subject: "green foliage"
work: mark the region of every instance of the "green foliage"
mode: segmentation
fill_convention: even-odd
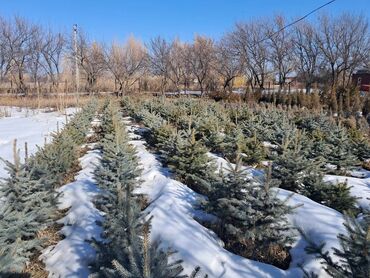
[[[370,221],[369,212],[366,211],[362,220],[356,220],[356,219],[345,214],[345,221],[344,225],[347,231],[347,235],[339,234],[338,238],[341,245],[341,249],[333,248],[334,254],[335,256],[339,257],[339,262],[336,258],[334,261],[328,251],[324,251],[325,243],[317,244],[306,235],[302,233],[306,240],[309,244],[305,251],[309,254],[315,254],[317,258],[322,260],[322,263],[326,272],[332,277],[347,278],[347,277],[366,278],[370,276]]]
[[[159,152],[160,158],[163,164],[167,165],[169,159],[175,155],[176,151],[176,145],[177,137],[178,135],[176,131],[171,125],[167,124],[162,124],[159,128],[154,130],[154,137],[156,142],[155,146]]]
[[[333,184],[328,182],[323,182],[323,176],[322,172],[318,169],[312,169],[311,171],[303,181],[304,185],[304,189],[301,193],[311,199],[326,206],[330,207],[342,213],[348,211],[355,213],[358,211],[357,204],[357,198],[351,195],[350,187],[348,186],[347,182],[341,183],[337,183]]]
[[[226,131],[226,132],[222,145],[222,152],[225,157],[226,158],[232,162],[235,162],[237,157],[239,153],[243,153],[246,149],[246,146],[247,140],[242,131],[242,130],[236,127],[233,127]]]
[[[116,259],[111,262],[111,266],[107,267],[101,269],[100,274],[93,275],[93,277],[108,277],[117,278],[121,277],[128,278],[130,277],[135,278],[186,278],[186,275],[181,275],[183,268],[181,265],[182,261],[179,260],[169,263],[169,257],[173,255],[175,252],[168,251],[166,252],[159,248],[159,242],[155,242],[151,245],[148,241],[147,236],[144,236],[141,245],[136,247],[143,248],[140,250],[135,250],[131,247],[129,251],[128,262],[125,264]]]
[[[246,155],[243,157],[243,161],[249,165],[255,165],[261,163],[264,158],[265,160],[267,153],[266,149],[264,146],[257,138],[257,136],[253,136],[255,137],[249,138],[247,139],[244,151],[242,152]]]
[[[78,147],[79,145],[75,143],[72,136],[66,132],[66,133],[57,134],[53,134],[53,139],[52,143],[46,145],[42,148],[39,149],[34,158],[34,162],[36,167],[41,171],[50,175],[50,179],[53,180],[54,187],[56,187],[62,184],[64,175],[71,169],[76,162],[78,157]]]
[[[145,220],[146,215],[141,212],[140,197],[134,193],[141,171],[138,166],[138,162],[134,148],[128,142],[128,137],[122,124],[121,119],[114,110],[104,112],[113,114],[110,125],[114,127],[101,141],[102,158],[101,163],[95,173],[95,178],[102,192],[100,196],[96,201],[97,206],[104,214],[102,241],[94,240],[94,245],[97,251],[97,256],[92,268],[94,272],[93,277],[127,277],[148,278],[187,277],[180,274],[183,270],[181,265],[182,261],[178,260],[170,263],[169,258],[174,252],[161,250],[158,242],[150,243],[149,236],[149,220]]]
[[[356,129],[338,126],[333,117],[308,111],[292,109],[285,110],[269,106],[260,106],[250,107],[233,103],[215,103],[208,101],[189,99],[160,99],[138,100],[127,109],[134,115],[138,115],[142,122],[151,129],[156,147],[164,163],[168,165],[179,179],[197,191],[205,194],[213,200],[221,200],[217,203],[221,221],[224,217],[228,222],[235,222],[234,226],[222,225],[221,234],[228,230],[230,241],[239,242],[235,235],[241,231],[236,228],[241,221],[238,215],[245,215],[246,209],[234,198],[231,203],[216,195],[226,194],[241,194],[239,185],[226,187],[219,186],[220,182],[215,182],[215,178],[206,175],[214,171],[207,170],[208,160],[204,158],[206,151],[200,142],[213,152],[222,155],[231,161],[244,160],[238,163],[256,164],[265,158],[268,150],[268,159],[272,159],[272,177],[281,184],[282,188],[305,195],[313,200],[342,212],[349,210],[357,212],[356,198],[351,196],[348,184],[331,184],[323,181],[324,171],[332,169],[329,164],[335,165],[335,174],[347,174],[349,169],[357,165],[358,161],[368,159],[369,147],[366,137],[359,136],[360,132]],[[301,105],[308,101],[307,97],[300,93],[295,96],[297,100],[289,97],[284,101]],[[270,150],[265,149],[264,142],[271,144]],[[199,177],[201,186],[196,184]],[[217,206],[213,203],[214,212]],[[194,183],[198,187],[192,187]]]
[[[272,164],[272,177],[280,181],[280,187],[284,189],[299,193],[304,192],[304,187],[303,182],[306,177],[310,173],[310,169],[314,164],[306,158],[301,148],[302,147],[295,142],[294,148],[287,148],[283,149],[283,153],[275,158]]]
[[[366,137],[362,137],[356,140],[352,140],[351,145],[351,150],[354,155],[360,160],[363,161],[369,159],[370,159],[370,145],[368,139],[364,138]]]
[[[240,158],[238,158],[235,167],[229,166],[225,174],[222,175],[221,180],[215,183],[209,196],[209,201],[207,205],[207,210],[218,217],[219,232],[221,237],[232,250],[249,258],[264,261],[272,258],[266,258],[270,249],[274,246],[284,248],[292,242],[292,238],[288,231],[291,229],[287,219],[287,215],[292,212],[293,208],[287,205],[287,200],[280,200],[277,196],[277,191],[271,183],[269,173],[262,185],[259,181],[251,179],[246,171],[242,168]]]
[[[344,129],[340,127],[337,127],[331,131],[329,136],[327,137],[327,141],[330,146],[330,151],[325,154],[326,161],[336,166],[336,170],[340,173],[344,173],[352,167],[356,165],[358,161],[357,161],[356,157],[352,154],[351,149],[350,141],[348,135]]]
[[[39,150],[35,155],[30,157],[25,164],[21,164],[17,153],[15,164],[5,161],[9,176],[0,183],[0,198],[2,202],[0,209],[0,272],[21,272],[31,256],[32,256],[44,248],[45,239],[38,236],[38,232],[46,228],[56,220],[57,212],[57,201],[58,195],[55,191],[55,187],[61,185],[63,177],[71,168],[77,159],[76,155],[77,147],[86,137],[94,109],[90,105],[76,115],[65,127],[61,133],[54,134],[52,142]]]
[[[172,170],[177,178],[196,191],[203,194],[207,194],[210,189],[210,182],[214,178],[215,167],[211,160],[207,154],[207,149],[202,145],[201,141],[195,139],[195,132],[193,130],[188,132],[182,132],[181,130],[176,138],[175,147],[175,152],[173,156],[167,158],[168,167]]]
[[[356,200],[359,198],[352,196],[350,190],[352,188],[348,186],[346,182],[342,183],[332,184],[326,184],[322,187],[320,199],[322,204],[335,209],[341,212],[350,211],[354,212],[357,211]]]

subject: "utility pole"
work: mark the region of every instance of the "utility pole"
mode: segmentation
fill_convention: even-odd
[[[77,36],[77,24],[74,24],[73,27],[73,37],[74,43],[75,61],[75,73],[76,91],[76,96],[77,108],[79,105],[79,76],[78,59],[78,53]]]

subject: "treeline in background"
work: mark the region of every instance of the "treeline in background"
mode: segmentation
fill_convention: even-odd
[[[368,94],[360,92],[358,82],[352,75],[359,70],[368,68],[370,64],[370,39],[367,19],[361,15],[343,14],[335,17],[322,15],[311,21],[301,21],[294,25],[286,28],[290,21],[280,14],[272,18],[236,23],[232,29],[217,40],[197,34],[191,42],[184,42],[179,39],[169,40],[158,36],[145,43],[131,37],[122,43],[114,42],[109,44],[92,40],[80,29],[75,42],[71,33],[65,32],[58,32],[30,22],[23,18],[15,17],[10,19],[0,18],[0,95],[51,95],[59,93],[72,93],[79,91],[84,93],[105,92],[115,92],[119,94],[137,92],[175,93],[194,92],[200,95],[208,95],[217,99],[244,100],[251,102],[269,102],[277,105],[305,107],[318,109],[327,108],[334,113],[341,113],[346,115],[360,113],[367,115],[370,109]],[[76,67],[79,71],[76,80]]]

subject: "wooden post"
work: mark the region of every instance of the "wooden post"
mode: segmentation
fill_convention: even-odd
[[[29,143],[25,142],[25,163],[27,163],[28,159],[28,144]]]
[[[13,144],[13,157],[14,163],[16,170],[17,173],[19,169],[19,159],[17,147],[17,139],[14,139]]]

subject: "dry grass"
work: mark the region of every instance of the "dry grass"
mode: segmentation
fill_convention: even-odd
[[[77,100],[75,96],[71,96],[59,95],[60,96],[40,97],[42,98],[34,97],[24,97],[4,96],[0,96],[0,106],[5,106],[26,107],[36,109],[45,108],[49,108],[61,111],[68,107],[77,107]],[[80,96],[78,100],[79,106],[87,103],[91,98],[90,96]],[[0,114],[1,116],[1,111]]]
[[[256,245],[257,243],[252,240],[239,240],[226,236],[219,223],[212,223],[204,221],[203,220],[195,218],[200,224],[209,229],[214,231],[223,241],[225,244],[225,249],[226,249],[233,253],[248,259],[259,261],[268,264],[270,264],[284,270],[288,269],[292,259],[288,248],[278,244],[270,244],[267,246],[262,246]]]
[[[73,164],[70,170],[65,174],[61,184],[61,186],[72,182],[75,180],[75,177],[80,170],[82,169],[79,163],[79,161],[77,158],[76,160]],[[80,158],[84,155],[86,154],[89,149],[88,147],[83,147],[78,150],[77,157]]]
[[[49,273],[45,270],[45,266],[43,262],[39,260],[40,253],[36,253],[30,260],[23,272],[33,278],[47,278]],[[48,227],[45,229],[41,230],[37,233],[37,237],[40,239],[46,239],[46,241],[45,245],[48,247],[54,245],[56,245],[61,239],[62,241],[62,236],[60,235],[59,230],[61,229],[62,225],[58,224],[53,224],[52,226]],[[59,213],[62,214],[62,212]]]
[[[226,243],[226,248],[232,252],[249,259],[256,260],[265,263],[273,265],[279,268],[284,270],[288,269],[291,261],[291,257],[288,248],[277,244],[270,244],[264,247],[262,246],[257,246],[255,242],[251,240],[243,242],[234,241],[230,241]]]
[[[30,262],[26,266],[23,272],[33,278],[48,278],[48,273],[45,269],[44,263],[39,259],[40,253],[38,252],[32,257],[31,256]],[[54,223],[54,224],[47,228],[39,231],[36,236],[40,239],[46,239],[45,247],[49,247],[57,244],[63,237],[59,232],[63,225]],[[74,181],[76,176],[77,172],[81,170],[81,167],[77,159],[68,173],[65,175],[62,183],[63,185]],[[85,147],[78,150],[78,157],[82,157],[90,148]],[[69,209],[58,211],[58,215],[55,219],[60,219],[67,213]]]
[[[370,171],[370,160],[366,162],[363,162],[362,167],[366,170]]]

